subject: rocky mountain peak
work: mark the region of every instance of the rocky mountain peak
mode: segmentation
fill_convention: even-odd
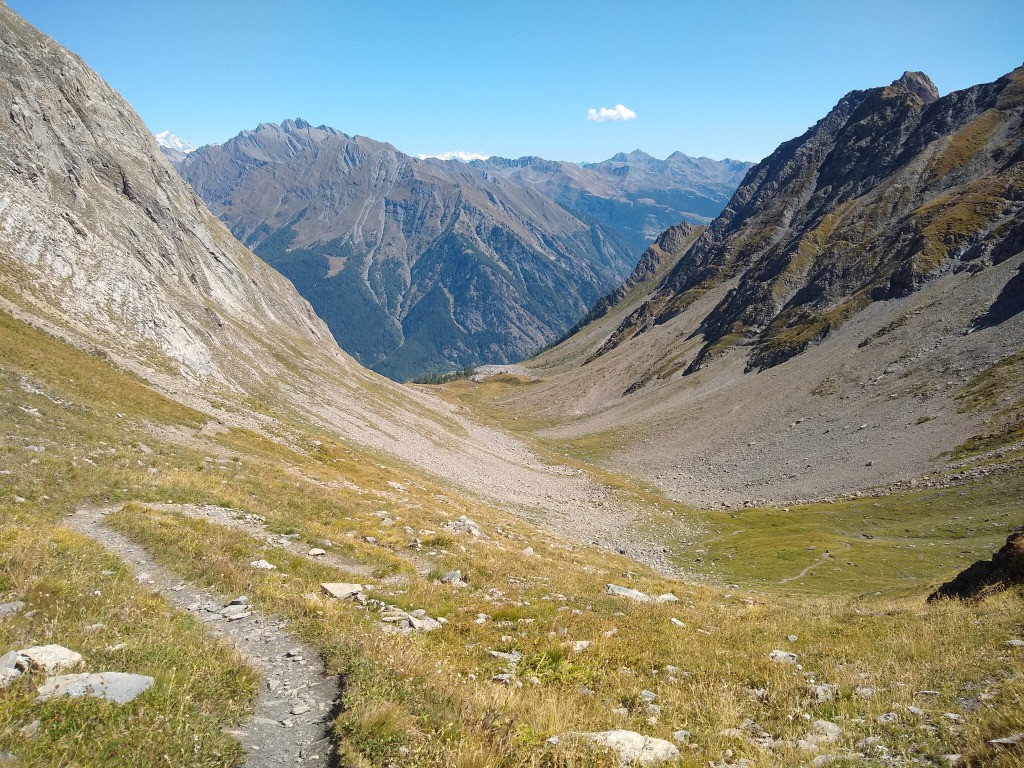
[[[633,162],[633,163],[654,160],[655,158],[647,153],[639,149],[636,149],[628,153],[621,152],[611,157],[609,161],[626,163]]]
[[[928,76],[922,72],[916,71],[905,71],[901,77],[893,82],[890,87],[908,92],[919,97],[925,104],[929,104],[939,99],[939,93],[937,88]]]
[[[1019,252],[1022,211],[1016,201],[1024,167],[1020,161],[1022,91],[1013,75],[939,98],[933,82],[920,72],[907,72],[888,87],[852,92],[803,136],[785,143],[749,172],[724,212],[671,271],[655,297],[623,322],[612,338],[613,345],[674,318],[712,288],[736,281],[699,325],[705,344],[685,370],[691,374],[739,343],[751,347],[746,370],[764,370],[783,363],[818,343],[872,303],[907,298],[940,276],[1007,260]],[[1016,283],[1008,284],[992,317],[1004,320],[1019,308]]]

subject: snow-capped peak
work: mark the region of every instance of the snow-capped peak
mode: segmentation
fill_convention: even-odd
[[[461,151],[456,151],[452,152],[447,152],[439,154],[419,154],[418,158],[422,160],[427,159],[452,160],[456,160],[460,162],[467,163],[473,160],[487,160],[490,156],[477,153]]]
[[[155,135],[155,139],[160,146],[187,154],[195,150],[196,148],[169,131],[164,131]]]

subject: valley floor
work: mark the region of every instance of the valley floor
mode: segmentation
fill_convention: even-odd
[[[55,642],[83,654],[83,666],[152,675],[154,687],[124,706],[89,698],[35,702],[38,674],[19,679],[0,697],[0,749],[32,765],[264,765],[246,734],[253,727],[277,728],[290,739],[289,712],[264,713],[270,673],[249,664],[231,630],[217,636],[174,600],[162,598],[149,583],[73,523],[76,509],[109,507],[98,530],[115,532],[185,592],[208,595],[215,608],[243,595],[267,628],[284,627],[307,660],[343,682],[329,743],[341,766],[571,767],[619,765],[619,757],[564,734],[627,729],[675,744],[677,765],[805,765],[828,756],[838,764],[943,765],[952,753],[975,765],[1024,766],[1022,751],[986,743],[1024,730],[1024,649],[1009,642],[1024,638],[1024,593],[1017,587],[978,603],[925,603],[928,592],[963,566],[994,551],[1021,519],[1024,476],[1013,471],[947,488],[914,489],[890,496],[797,507],[702,511],[671,501],[653,487],[587,460],[586,448],[539,440],[528,445],[541,459],[602,489],[608,509],[592,503],[597,521],[618,507],[635,513],[595,547],[593,527],[556,526],[543,505],[505,508],[402,462],[299,423],[281,422],[281,436],[213,423],[208,416],[157,394],[140,380],[6,316],[0,316],[0,421],[4,436],[0,465],[0,601],[24,600],[25,609],[0,619],[3,650]],[[367,601],[330,599],[323,583],[357,583]],[[641,602],[607,592],[608,583],[678,599]],[[650,559],[658,571],[614,550]]]

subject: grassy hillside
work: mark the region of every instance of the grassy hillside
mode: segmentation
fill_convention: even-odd
[[[666,739],[688,729],[680,765],[747,757],[762,765],[797,765],[813,756],[785,742],[769,752],[727,732],[749,717],[782,742],[796,741],[820,718],[840,724],[844,736],[822,751],[849,755],[870,735],[897,758],[939,761],[942,754],[964,752],[990,765],[1021,765],[1019,755],[987,751],[983,741],[1019,728],[1024,696],[1024,655],[1004,644],[1024,632],[1024,595],[1015,590],[978,605],[924,604],[930,586],[992,548],[1020,518],[1019,481],[831,508],[708,514],[672,505],[643,486],[571,462],[605,481],[609,491],[650,507],[649,530],[693,530],[694,538],[664,543],[693,576],[685,581],[666,578],[624,557],[566,541],[463,496],[385,458],[287,424],[276,437],[223,427],[157,395],[133,377],[6,316],[0,316],[3,450],[0,600],[24,599],[34,611],[0,621],[5,649],[53,641],[81,651],[89,664],[153,674],[157,685],[123,710],[95,700],[34,705],[29,689],[16,689],[0,701],[0,747],[35,765],[238,765],[239,746],[221,729],[244,716],[258,681],[255,673],[225,645],[137,584],[124,565],[60,524],[79,503],[126,503],[107,523],[147,547],[167,568],[228,598],[242,593],[322,650],[329,668],[345,675],[344,708],[333,729],[343,764],[357,766],[612,766],[614,757],[545,741],[563,731],[627,728]],[[374,598],[449,619],[443,630],[406,637],[382,634],[372,612],[320,596],[321,581],[372,581]],[[265,516],[267,530],[330,549],[353,564],[348,571],[293,554],[238,529],[195,519],[186,512],[199,503]],[[799,581],[781,583],[814,561],[807,545],[837,553],[853,541],[860,568],[825,563]],[[679,603],[638,603],[605,594],[606,582],[679,596]],[[490,681],[506,666],[486,650],[522,653],[511,686]],[[443,524],[464,514],[479,522],[486,539],[446,531]],[[813,680],[837,686],[835,699],[819,704],[810,686]],[[769,660],[774,648],[798,652],[802,669]],[[439,575],[459,568],[469,586],[442,585]],[[19,728],[37,718],[42,722],[35,742],[18,735]],[[260,557],[278,568],[259,572],[247,564]],[[645,689],[657,694],[655,713],[639,695]],[[876,689],[872,699],[853,695],[857,686]],[[685,526],[660,526],[661,517],[687,521]],[[899,716],[894,724],[877,721],[890,710]]]

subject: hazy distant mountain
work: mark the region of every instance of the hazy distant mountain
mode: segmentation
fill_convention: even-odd
[[[664,230],[681,221],[704,225],[720,214],[752,163],[728,159],[718,161],[705,158],[692,158],[678,151],[662,161],[637,149],[629,154],[622,153],[602,162],[581,164],[530,157],[513,160],[495,157],[482,161],[474,161],[473,165],[544,193],[581,218],[600,220],[627,240],[638,255]]]
[[[218,146],[198,148],[179,164],[180,172],[235,235],[291,280],[329,326],[342,347],[371,368],[397,379],[479,363],[516,361],[560,336],[601,296],[623,281],[637,259],[630,245],[599,220],[578,218],[537,190],[455,160],[419,160],[401,153],[391,145],[290,119],[281,125],[263,124]]]

